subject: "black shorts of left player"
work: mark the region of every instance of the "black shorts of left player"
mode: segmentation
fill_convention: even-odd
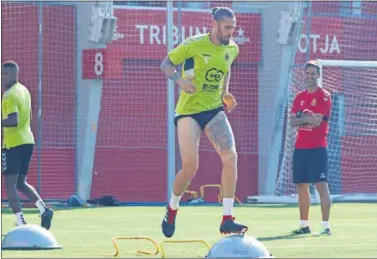
[[[18,174],[27,175],[29,168],[30,162],[32,157],[34,146],[33,144],[26,144],[14,147],[8,149],[3,147],[1,154],[2,166],[1,165],[3,175],[13,175]]]
[[[328,152],[327,148],[321,148],[305,149],[296,149],[294,150],[292,166],[293,174],[293,181],[295,184],[306,183],[310,183],[327,182],[328,170]]]
[[[186,117],[191,117],[199,124],[200,128],[204,131],[205,127],[219,112],[224,110],[224,108],[222,107],[218,107],[218,108],[202,112],[194,114],[184,115],[177,115],[174,120],[174,123],[177,127],[177,123],[179,119]]]

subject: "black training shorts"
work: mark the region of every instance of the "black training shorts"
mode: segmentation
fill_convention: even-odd
[[[219,112],[224,110],[223,106],[218,108],[214,109],[198,113],[194,114],[184,115],[177,115],[174,120],[175,125],[177,126],[177,123],[180,118],[189,117],[191,117],[198,123],[202,130],[204,130],[205,127]]]
[[[294,149],[292,168],[293,172],[293,181],[295,184],[304,183],[308,183],[327,182],[328,166],[328,153],[327,148],[315,148],[311,149]]]
[[[10,148],[3,148],[1,156],[2,164],[2,174],[7,175],[18,174],[22,174],[26,175],[28,173],[29,167],[33,152],[34,144],[26,144]]]

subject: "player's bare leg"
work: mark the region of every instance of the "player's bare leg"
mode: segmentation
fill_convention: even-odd
[[[16,220],[17,225],[20,226],[26,224],[22,211],[21,204],[17,189],[17,184],[18,174],[14,174],[10,175],[4,175],[4,182],[7,195],[9,203],[14,214],[15,214]]]
[[[201,129],[197,122],[192,117],[185,117],[178,120],[177,124],[178,138],[182,162],[182,168],[177,175],[174,182],[173,190],[167,211],[162,223],[162,229],[165,236],[169,237],[173,236],[175,229],[175,219],[181,197],[191,182],[197,171],[199,162],[199,156],[198,151],[201,134]]]
[[[221,183],[223,194],[223,219],[220,228],[220,233],[239,233],[247,231],[247,226],[235,223],[234,218],[232,213],[237,180],[237,156],[234,136],[230,125],[225,113],[221,111],[206,125],[205,132],[207,136],[220,156],[223,165]]]
[[[17,189],[21,192],[27,197],[28,197],[31,202],[34,203],[39,210],[41,215],[41,226],[48,230],[51,226],[51,223],[53,215],[53,210],[47,207],[37,192],[34,187],[27,183],[27,176],[22,174],[18,177],[17,185]]]
[[[178,139],[181,156],[182,164],[182,168],[176,177],[174,183],[173,194],[177,196],[181,196],[188,187],[191,181],[195,175],[198,169],[199,161],[199,156],[198,151],[201,134],[201,129],[197,122],[193,118],[189,117],[185,117],[180,119],[177,123],[178,129]]]
[[[296,184],[296,188],[298,195],[299,206],[300,216],[300,227],[298,230],[294,230],[292,234],[305,234],[310,233],[309,219],[310,202],[311,204],[310,199],[309,184],[306,183]]]
[[[322,233],[324,234],[331,235],[329,220],[330,215],[331,203],[331,199],[329,190],[327,182],[320,182],[316,183],[316,188],[318,191],[320,196],[320,200],[322,215],[322,225],[323,229]]]

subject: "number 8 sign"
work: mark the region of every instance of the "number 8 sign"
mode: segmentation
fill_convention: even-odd
[[[82,72],[83,76],[83,79],[100,79],[104,78],[105,67],[104,60],[104,56],[105,50],[103,49],[87,49],[83,51],[83,62],[82,66],[83,70]]]
[[[94,71],[97,76],[102,76],[103,72],[104,72],[103,59],[103,54],[101,52],[97,52],[95,55],[95,60]]]

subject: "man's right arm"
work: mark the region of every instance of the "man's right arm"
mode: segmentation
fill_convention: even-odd
[[[171,62],[169,56],[162,61],[162,62],[160,66],[161,71],[171,80],[175,83],[177,83],[181,89],[185,92],[189,94],[196,92],[196,89],[192,82],[188,79],[184,79],[180,76],[176,70],[176,66]]]
[[[3,100],[3,104],[6,108],[7,113],[7,117],[4,119],[2,119],[2,127],[10,128],[13,127],[17,127],[19,122],[18,109],[17,102],[12,95],[9,95],[7,93]]]
[[[167,77],[174,82],[175,82],[181,78],[181,77],[178,73],[176,69],[176,67],[170,60],[168,56],[162,61],[162,62],[160,66],[161,71],[165,74],[166,78]]]
[[[299,127],[313,125],[311,120],[310,115],[306,114],[301,110],[300,99],[301,99],[300,94],[297,94],[295,98],[294,99],[293,104],[291,109],[290,118],[290,123],[291,127]]]
[[[290,125],[293,127],[299,127],[304,125],[307,123],[306,120],[306,116],[302,116],[305,115],[300,111],[299,100],[299,95],[296,95],[295,99],[293,100],[293,104],[291,109],[290,118]]]
[[[309,123],[308,120],[308,116],[304,114],[291,113],[290,118],[290,125],[293,127],[299,127],[310,124]]]
[[[171,80],[175,83],[177,83],[181,89],[185,92],[190,94],[196,92],[195,87],[190,80],[186,79],[182,79],[176,69],[176,66],[185,62],[189,58],[193,57],[192,47],[189,40],[187,40],[181,44],[170,52],[167,57],[163,60],[160,66],[161,71]]]
[[[191,49],[192,45],[190,39],[186,39],[185,41],[169,52],[167,57],[163,60],[160,66],[161,71],[164,73],[166,77],[167,77],[174,82],[175,82],[181,78],[178,72],[177,73],[176,67],[180,64],[184,63],[184,61],[191,57],[192,57]]]

